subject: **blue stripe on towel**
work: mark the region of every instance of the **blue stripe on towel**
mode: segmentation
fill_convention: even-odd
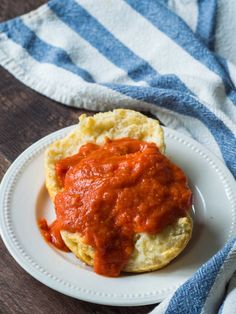
[[[156,27],[163,32],[189,53],[189,54],[209,68],[211,70],[221,77],[225,85],[231,86],[231,81],[228,76],[228,74],[218,61],[216,57],[199,41],[197,41],[195,35],[181,18],[180,18],[162,4],[155,0],[148,0],[150,1],[142,0],[137,1],[135,0],[125,0],[129,5],[152,23]]]
[[[39,62],[53,64],[63,68],[81,77],[86,81],[91,83],[95,82],[93,78],[87,71],[76,65],[72,61],[70,57],[67,52],[60,48],[53,46],[38,38],[33,31],[32,31],[22,22],[20,18],[17,18],[7,23],[4,23],[2,29],[8,37],[16,43],[23,47],[33,58]]]
[[[228,75],[229,79],[230,79],[232,88],[226,88],[226,92],[229,98],[235,106],[236,104],[236,87],[234,83],[233,83],[231,78],[230,75],[227,63],[225,59],[223,57],[217,56],[219,62],[224,68]]]
[[[151,65],[134,53],[113,35],[91,15],[86,10],[73,0],[68,0],[65,6],[61,6],[58,1],[52,1],[48,3],[51,10],[66,24],[72,29],[79,34],[108,59],[120,68],[127,72],[131,79],[135,81],[145,81],[152,86],[156,86],[160,84],[166,85],[168,83],[171,88],[180,90],[186,92],[191,93],[178,77],[172,75],[160,76],[156,70],[151,67]]]
[[[214,50],[214,41],[216,18],[217,0],[198,0],[198,6],[199,10],[197,27],[196,32],[201,38],[204,43],[210,50]]]
[[[208,294],[215,281],[216,276],[218,275],[219,271],[230,251],[236,242],[236,239],[233,239],[227,243],[227,245],[212,258],[199,269],[191,279],[190,279],[182,286],[176,291],[169,304],[165,314],[190,314],[200,314],[202,309],[206,300]],[[183,300],[183,302],[178,302],[179,300]]]
[[[229,98],[236,107],[236,90],[231,90],[228,92],[228,96]]]
[[[2,24],[2,31],[6,33],[7,36],[20,45],[36,60],[43,63],[50,63],[63,68],[73,73],[78,75],[87,81],[93,83],[95,82],[91,74],[87,71],[74,64],[67,53],[67,52],[60,48],[53,46],[38,38],[36,34],[25,25],[21,19],[17,18],[6,23]],[[150,66],[146,62],[140,58],[135,56],[131,51],[120,43],[119,46],[115,47],[115,51],[117,52],[117,59],[114,63],[128,72],[131,64],[133,63],[133,68],[140,68],[140,64],[134,62],[139,62],[143,64],[143,66],[140,73],[134,70],[132,73],[131,78],[137,81],[141,79],[145,80],[150,83],[151,82],[153,86],[158,86],[162,88],[169,88],[191,94],[191,92],[176,76],[171,74],[167,75],[160,75]],[[102,33],[98,34],[100,30],[98,28],[94,34],[94,42],[97,46],[102,47],[101,42],[98,37],[98,35],[103,36],[103,31],[108,36],[113,36],[103,28]],[[76,14],[73,20],[70,14],[70,18],[66,20],[72,28],[76,28],[78,30],[77,26],[83,27],[81,19],[79,25],[78,24],[78,20]],[[112,45],[111,49],[104,49],[105,57],[111,57],[113,62],[114,53],[112,53],[114,47]],[[55,2],[56,6],[54,8],[56,13],[60,14],[60,10],[62,10],[61,14],[63,15],[64,7],[61,7],[56,0]],[[89,39],[85,36],[92,34],[88,29],[88,33],[83,32],[85,39]],[[74,5],[78,8],[77,4],[71,2],[72,10],[75,10]],[[91,19],[92,24],[94,21],[90,15],[86,13]],[[83,17],[85,12],[80,12]],[[120,47],[122,53],[118,53]],[[96,26],[100,24],[95,21]],[[49,4],[53,6],[53,1]],[[94,24],[90,26],[94,29]],[[79,9],[84,10],[80,6]],[[106,38],[108,42],[110,38]],[[119,41],[114,38],[114,41]]]
[[[216,22],[217,0],[198,0],[198,5],[199,9],[197,29],[196,32],[201,38],[204,43],[209,49],[214,50],[214,41]],[[235,87],[231,79],[228,69],[227,63],[224,58],[216,54],[215,56],[227,75],[227,84],[225,84],[226,93],[234,105],[236,105],[236,92]]]
[[[129,86],[127,85],[107,84],[108,87],[125,95],[130,97],[150,103],[155,104],[159,106],[178,113],[196,118],[206,125],[214,137],[218,144],[222,153],[224,159],[227,165],[236,178],[236,165],[235,152],[231,148],[236,146],[236,139],[231,130],[226,127],[225,124],[195,98],[186,93],[186,94],[176,91],[166,89],[147,87]]]
[[[52,1],[48,3],[51,10],[65,23],[86,40],[101,53],[117,66],[125,70],[130,77],[135,81],[146,80],[144,81],[150,82],[157,74],[155,70],[147,63],[136,55],[119,41],[82,7],[79,4],[72,0],[68,0],[66,6],[61,6],[58,1]]]

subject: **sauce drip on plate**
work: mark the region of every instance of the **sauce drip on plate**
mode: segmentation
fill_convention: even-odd
[[[187,184],[187,180],[182,170],[175,165],[165,156],[160,152],[155,144],[128,138],[112,140],[107,139],[104,145],[100,146],[90,143],[82,146],[77,154],[57,162],[56,167],[57,179],[63,190],[55,196],[56,220],[47,230],[44,224],[44,232],[47,238],[57,247],[66,250],[59,231],[79,232],[85,242],[93,247],[95,251],[94,264],[94,269],[97,273],[108,276],[118,276],[123,268],[127,263],[134,249],[134,234],[144,232],[154,234],[163,230],[167,225],[175,222],[177,218],[184,217],[191,206],[191,192]]]

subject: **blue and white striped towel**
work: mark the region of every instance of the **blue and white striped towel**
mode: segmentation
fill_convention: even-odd
[[[0,64],[25,84],[45,95],[66,105],[95,110],[105,110],[117,107],[126,107],[150,112],[158,117],[165,125],[191,136],[210,149],[225,162],[232,173],[236,178],[236,17],[236,0],[82,0],[52,0],[38,10],[0,25]],[[236,279],[232,276],[236,269],[236,239],[234,239],[206,264],[187,282],[155,309],[155,313],[213,313],[218,311],[222,313],[236,313]],[[220,308],[226,285],[231,277],[226,300]]]

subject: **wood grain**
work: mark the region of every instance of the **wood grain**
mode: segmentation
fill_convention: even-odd
[[[1,178],[11,163],[23,150],[42,137],[58,129],[77,122],[79,115],[85,111],[63,106],[37,93],[20,83],[11,75],[0,67],[0,174]],[[17,313],[54,314],[55,313],[107,314],[116,313],[124,314],[133,313],[137,314],[148,313],[154,306],[132,307],[119,307],[103,306],[80,301],[61,294],[45,286],[26,273],[14,260],[8,252],[1,239],[0,241],[0,313],[4,314]],[[27,12],[46,2],[45,0],[0,0],[0,22],[9,19]]]

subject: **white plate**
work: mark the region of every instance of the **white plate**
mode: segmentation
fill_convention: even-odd
[[[7,248],[18,263],[31,275],[46,285],[62,293],[79,299],[101,304],[114,305],[142,305],[156,303],[160,301],[173,291],[190,276],[204,262],[223,246],[228,239],[236,234],[236,200],[235,181],[222,162],[195,141],[167,128],[164,129],[168,156],[182,168],[188,176],[194,196],[193,214],[194,224],[193,236],[189,244],[182,254],[162,270],[145,274],[127,275],[116,278],[107,278],[96,274],[88,267],[79,262],[71,253],[63,253],[55,249],[44,241],[37,226],[37,218],[46,217],[50,222],[53,218],[53,208],[44,186],[43,154],[46,147],[55,140],[64,136],[73,128],[69,127],[45,137],[30,147],[18,157],[7,172],[1,184],[0,197],[0,218],[1,234]]]

